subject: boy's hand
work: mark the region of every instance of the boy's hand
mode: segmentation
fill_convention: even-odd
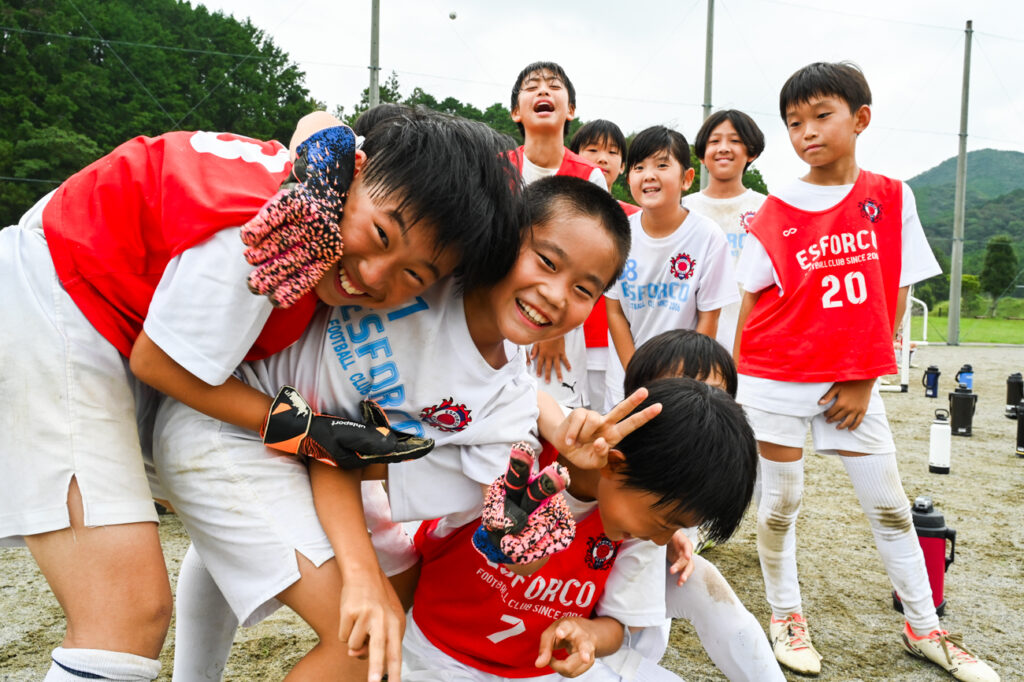
[[[329,415],[315,413],[294,387],[282,386],[271,407],[261,432],[264,445],[293,454],[300,454],[343,469],[358,469],[373,464],[390,464],[419,458],[429,453],[435,444],[433,440],[390,429],[386,415],[376,403],[366,400],[360,403],[363,423]]]
[[[246,260],[255,267],[248,277],[249,288],[255,293],[268,296],[275,306],[286,308],[292,305],[312,289],[342,255],[342,241],[340,226],[344,198],[354,175],[355,161],[355,135],[347,126],[336,126],[318,131],[299,145],[290,181],[301,180],[298,186],[289,181],[241,230],[242,241],[249,247],[245,253]]]
[[[340,611],[339,640],[348,643],[349,655],[369,659],[368,682],[378,682],[386,670],[389,680],[399,682],[401,672],[401,645],[405,627],[405,616],[399,600],[388,580],[379,572],[366,575],[349,576],[344,582],[341,595]]]
[[[486,493],[480,528],[473,535],[473,546],[489,561],[506,564],[528,564],[566,549],[575,537],[575,521],[560,492],[569,484],[568,472],[559,464],[549,465],[536,476],[531,478],[534,457],[532,448],[525,443],[516,443],[511,449],[509,466],[505,475],[494,481]]]
[[[574,465],[582,469],[599,469],[606,464],[609,450],[617,445],[623,438],[651,420],[661,412],[662,407],[659,402],[631,415],[634,409],[648,397],[647,388],[640,388],[617,405],[604,416],[592,410],[578,408],[569,414],[557,428],[552,445]]]
[[[573,370],[565,353],[565,346],[564,337],[534,343],[531,349],[529,360],[535,364],[537,375],[539,377],[543,376],[545,382],[550,383],[553,369],[559,382],[563,380],[562,369],[563,364],[568,371]]]
[[[677,586],[682,586],[692,573],[694,569],[693,558],[693,543],[682,529],[675,532],[667,546],[667,556],[670,563],[669,573],[673,575],[678,574]]]
[[[862,423],[870,398],[875,379],[835,382],[819,401],[819,405],[826,405],[834,399],[835,403],[824,413],[827,423],[840,422],[836,425],[837,429],[856,429]]]
[[[576,677],[587,671],[594,664],[596,648],[596,636],[589,626],[590,620],[574,617],[569,617],[556,620],[541,634],[538,659],[534,662],[537,668],[549,666],[557,673],[565,677]],[[565,650],[568,654],[564,659],[558,659],[553,656],[554,650]]]

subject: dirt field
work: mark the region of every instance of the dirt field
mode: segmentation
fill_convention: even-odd
[[[900,469],[908,496],[929,495],[957,535],[956,559],[946,576],[946,629],[965,634],[966,643],[998,669],[1004,681],[1024,679],[1024,460],[1014,456],[1016,422],[1003,417],[1006,375],[1024,369],[1024,347],[921,347],[914,359],[909,394],[884,394],[899,451]],[[806,492],[798,527],[798,556],[805,610],[817,647],[824,657],[821,680],[948,680],[947,674],[904,653],[898,639],[902,618],[892,609],[889,586],[868,527],[841,464],[834,458],[812,455],[807,459]],[[48,653],[63,637],[63,619],[58,607],[26,550],[0,549],[0,681],[40,680],[49,664]],[[239,632],[225,680],[279,680],[312,642],[307,628],[284,608],[259,626]],[[953,376],[962,363],[973,364],[978,405],[971,438],[953,438],[952,471],[947,477],[928,473],[928,432],[934,408],[947,406],[946,395],[953,387]],[[768,615],[757,558],[754,519],[752,511],[735,538],[705,555],[721,569],[743,601],[763,623]],[[709,661],[687,622],[677,622],[664,664],[689,681],[725,679]],[[173,516],[166,516],[161,530],[168,566],[174,576],[187,543],[183,531]],[[940,400],[925,399],[920,383],[923,368],[932,363],[941,368]],[[159,679],[170,680],[173,629],[163,653],[164,673]]]

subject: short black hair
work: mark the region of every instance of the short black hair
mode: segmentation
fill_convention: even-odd
[[[782,119],[786,120],[787,110],[793,105],[808,102],[813,98],[833,96],[843,99],[849,107],[852,114],[862,106],[871,104],[871,91],[863,73],[857,65],[848,61],[831,63],[827,62],[816,62],[803,67],[791,75],[784,84],[780,93],[780,112]]]
[[[720,543],[732,535],[740,524],[753,492],[758,456],[755,438],[741,407],[725,392],[689,378],[663,378],[647,384],[649,395],[636,411],[655,403],[662,403],[660,414],[622,439],[617,448],[625,455],[625,463],[619,471],[627,487],[659,496],[655,507],[668,508],[680,517],[688,513],[697,516],[710,539]]]
[[[363,180],[372,198],[396,197],[399,211],[404,212],[407,225],[423,219],[435,226],[434,240],[437,252],[453,247],[460,255],[460,265],[455,269],[462,287],[467,290],[496,283],[510,271],[517,257],[525,228],[529,225],[523,201],[519,173],[505,153],[509,140],[484,124],[441,113],[412,109],[380,122],[367,132],[362,148],[368,157],[362,171]]]
[[[556,222],[567,214],[593,217],[599,222],[611,238],[618,254],[614,276],[606,283],[605,292],[617,280],[623,269],[629,253],[631,242],[631,233],[629,221],[619,204],[606,190],[587,180],[571,176],[554,175],[531,183],[523,192],[531,225],[542,225],[552,222]]]
[[[751,117],[743,112],[735,109],[718,110],[709,115],[700,128],[695,138],[694,147],[698,159],[703,160],[706,150],[706,145],[711,134],[723,121],[730,121],[747,150],[748,157],[757,157],[764,151],[765,142],[763,133]],[[750,161],[745,165],[744,172],[749,167],[751,162]]]
[[[624,384],[625,395],[629,395],[643,385],[660,378],[683,376],[704,381],[716,370],[725,381],[727,394],[735,398],[737,387],[737,373],[735,364],[729,352],[715,339],[694,330],[678,329],[664,332],[650,339],[637,348],[626,368]]]
[[[627,158],[627,171],[650,156],[663,152],[667,152],[677,160],[685,171],[692,167],[689,144],[683,134],[664,126],[656,125],[645,129],[636,135],[630,145]]]
[[[568,145],[570,150],[578,154],[582,148],[592,145],[615,145],[619,150],[624,162],[627,151],[627,144],[622,131],[614,122],[603,119],[598,119],[588,122],[581,126],[576,132]]]
[[[574,86],[564,70],[558,63],[546,61],[537,61],[526,66],[518,76],[511,92],[511,98],[510,113],[518,108],[518,98],[524,81],[531,75],[538,72],[547,71],[558,77],[564,84],[567,90],[569,105],[575,109],[576,103],[576,95]],[[567,119],[564,125],[563,135],[568,135],[570,123]],[[521,134],[525,135],[525,127],[519,122],[515,122]]]
[[[352,129],[357,135],[364,136],[374,127],[381,122],[389,119],[409,113],[413,109],[410,106],[398,103],[384,102],[368,109],[358,116],[352,125]]]

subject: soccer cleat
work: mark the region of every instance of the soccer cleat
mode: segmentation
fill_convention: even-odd
[[[941,667],[959,680],[967,682],[999,682],[1000,677],[988,664],[979,660],[963,646],[961,635],[951,634],[944,630],[935,629],[927,635],[919,637],[912,630],[909,623],[905,623],[902,635],[903,643],[910,654],[930,661]]]
[[[780,664],[798,673],[809,675],[819,675],[821,668],[821,657],[812,644],[808,630],[806,621],[801,614],[791,614],[780,620],[772,617],[770,623],[770,637],[774,655]]]

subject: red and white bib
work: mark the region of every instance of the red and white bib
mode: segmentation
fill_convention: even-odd
[[[267,142],[227,133],[201,132],[174,132],[155,137],[135,137],[69,178],[56,191],[43,212],[43,226],[51,256],[62,285],[94,327],[124,355],[129,355],[147,314],[154,291],[170,259],[220,230],[244,224],[272,197],[289,172],[288,150],[276,141]],[[316,307],[316,298],[310,294],[292,308],[274,311],[246,359],[265,357],[289,345],[301,334]]]
[[[850,193],[833,208],[816,212],[800,210],[770,195],[748,229],[766,249],[781,283],[763,290],[743,329],[738,370],[743,374],[784,381],[803,382],[841,381],[873,378],[896,371],[892,338],[900,278],[902,234],[902,183],[862,170]]]

